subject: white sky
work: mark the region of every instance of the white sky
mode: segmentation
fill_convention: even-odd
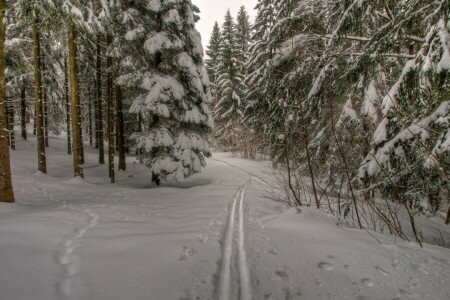
[[[253,22],[256,12],[254,9],[257,3],[257,0],[192,0],[193,4],[199,7],[201,20],[196,25],[197,30],[201,33],[203,46],[206,51],[206,45],[208,45],[213,26],[216,21],[220,24],[220,27],[223,22],[225,14],[228,8],[230,9],[234,19],[236,19],[237,13],[240,7],[243,5],[245,6],[252,22]]]

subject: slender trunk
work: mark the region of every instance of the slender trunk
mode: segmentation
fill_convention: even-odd
[[[91,147],[93,144],[93,132],[92,115],[92,111],[91,94],[91,90],[89,86],[88,89],[88,123],[89,139],[89,143]]]
[[[10,158],[8,144],[8,138],[6,134],[7,111],[6,110],[6,93],[5,70],[5,54],[4,49],[5,35],[3,25],[3,20],[5,8],[4,5],[4,1],[0,1],[0,202],[15,202],[12,184],[11,173]]]
[[[26,117],[26,113],[27,109],[26,104],[26,85],[24,80],[21,89],[21,134],[24,139],[27,140],[27,130],[26,126],[27,122]]]
[[[318,199],[316,187],[315,183],[315,179],[312,165],[311,158],[309,150],[309,143],[306,126],[304,122],[304,119],[303,112],[299,112],[301,113],[302,126],[302,130],[303,140],[306,152],[307,158],[308,168],[311,180],[316,206],[317,209],[321,208],[320,207],[320,200]]]
[[[450,221],[450,205],[449,205],[445,221],[446,226],[447,225],[449,225]]]
[[[124,171],[126,170],[125,149],[124,123],[124,116],[123,109],[122,96],[121,87],[118,85],[116,85],[116,103],[117,123],[116,121],[118,142],[117,145],[118,145],[119,161],[118,169]]]
[[[347,178],[348,185],[352,199],[359,228],[362,229],[362,224],[360,218],[356,199],[351,182],[351,178],[350,173],[345,155],[341,145],[337,137],[337,136],[334,125],[334,121],[332,118],[332,129],[336,144],[339,152],[343,161],[344,168],[345,174]]]
[[[80,112],[79,90],[77,78],[78,69],[77,62],[77,47],[75,42],[76,38],[76,30],[73,24],[68,25],[68,40],[69,54],[70,84],[71,106],[72,123],[73,145],[73,153],[74,175],[76,177],[78,176],[83,177],[82,160],[82,139],[80,117]]]
[[[109,176],[111,180],[111,184],[115,182],[114,165],[114,115],[113,92],[113,82],[111,70],[112,64],[112,58],[107,56],[107,80],[106,84],[107,108],[107,126],[108,148],[108,162]],[[109,47],[112,41],[112,37],[108,35],[107,40],[107,48]]]
[[[288,178],[288,183],[289,187],[298,206],[302,206],[302,204],[301,200],[297,194],[292,184],[291,171],[292,173],[290,166],[289,154],[286,145],[285,150],[285,155],[286,163]]]
[[[35,101],[36,105],[35,112],[35,121],[37,141],[38,163],[38,170],[43,173],[47,173],[46,166],[45,144],[44,129],[43,109],[42,92],[42,75],[41,64],[40,41],[39,22],[36,17],[33,24],[33,44],[34,60],[35,82]]]
[[[45,60],[43,55],[42,58],[42,82],[43,86],[41,90],[42,90],[42,95],[43,103],[42,101],[43,109],[43,119],[44,133],[44,137],[45,147],[49,148],[48,133],[48,96],[46,88],[46,83],[47,85],[46,78],[46,65]]]
[[[6,97],[7,111],[7,125],[9,140],[9,145],[12,150],[16,150],[15,140],[14,127],[14,109],[13,102],[7,98]]]
[[[68,71],[68,66],[67,59],[64,59],[64,79],[65,97],[66,117],[66,122],[67,142],[67,152],[70,156],[72,153],[71,130],[71,117],[70,110],[71,112],[70,99],[69,92]]]
[[[98,143],[97,147],[99,150],[99,164],[105,164],[104,153],[104,146],[103,123],[103,114],[102,109],[103,111],[102,98],[102,75],[101,52],[101,39],[98,35],[96,45],[96,74],[97,88],[96,111],[96,117],[97,115],[96,124],[96,130],[98,138]]]
[[[418,242],[420,246],[421,247],[422,247],[422,243],[421,240],[420,240],[416,229],[414,217],[411,212],[405,200],[404,205],[405,207],[408,213],[408,214],[410,221],[410,222],[413,232],[416,242]]]

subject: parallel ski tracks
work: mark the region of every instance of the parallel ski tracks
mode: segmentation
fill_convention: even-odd
[[[251,281],[245,246],[244,215],[244,209],[243,204],[246,190],[249,183],[247,183],[238,189],[231,203],[227,226],[223,239],[222,250],[222,259],[219,274],[219,282],[216,297],[219,300],[228,300],[232,298],[233,288],[233,283],[236,282],[239,284],[240,298],[242,300],[248,300],[252,299]],[[239,275],[239,280],[233,280],[232,275],[232,267],[233,263],[237,263],[237,271]],[[237,257],[235,261],[233,261],[233,257]]]

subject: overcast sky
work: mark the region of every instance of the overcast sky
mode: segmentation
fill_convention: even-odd
[[[247,8],[247,12],[249,13],[252,23],[257,12],[253,10],[257,3],[257,0],[192,0],[193,4],[195,4],[201,10],[200,15],[201,19],[196,26],[198,31],[201,33],[203,45],[205,50],[209,42],[210,36],[215,22],[218,21],[220,26],[223,22],[224,18],[226,12],[228,8],[230,9],[234,19],[236,19],[237,13],[240,7],[243,5]]]

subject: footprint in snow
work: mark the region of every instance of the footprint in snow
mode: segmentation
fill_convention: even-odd
[[[199,242],[203,244],[206,244],[207,243],[209,238],[208,239],[208,235],[204,234],[199,234],[198,237]]]
[[[370,278],[363,278],[361,281],[361,283],[369,287],[372,287],[373,285],[373,283]]]
[[[320,263],[319,261],[318,268],[319,268],[323,270],[333,270],[334,268],[335,267],[331,264],[327,262],[323,261],[321,261]]]
[[[391,273],[377,265],[376,267],[375,265],[375,269],[380,273],[385,276],[390,276],[391,274]]]
[[[197,250],[193,248],[190,248],[186,246],[183,246],[182,250],[180,254],[179,260],[187,260],[188,258],[189,257],[197,253]]]
[[[279,270],[274,273],[279,276],[279,277],[283,279],[287,279],[289,276],[288,272],[285,270]]]

